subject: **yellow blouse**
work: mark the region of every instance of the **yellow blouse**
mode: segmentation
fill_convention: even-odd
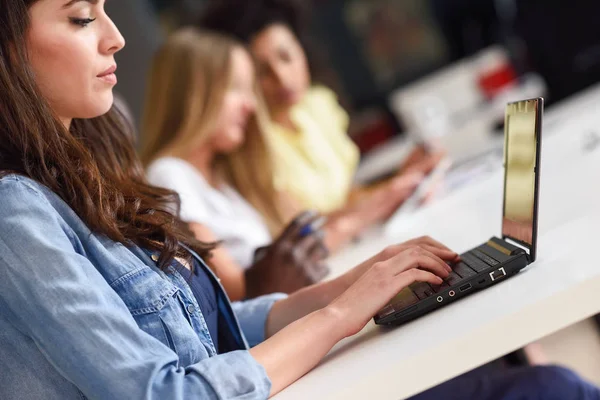
[[[340,106],[334,93],[325,87],[318,86],[311,88],[303,100],[292,109],[291,118],[298,130],[293,131],[274,123],[266,134],[272,150],[274,159],[275,189],[288,193],[302,209],[310,209],[325,213],[333,211],[343,206],[347,201],[359,159],[359,150],[347,135],[349,119],[347,113]]]

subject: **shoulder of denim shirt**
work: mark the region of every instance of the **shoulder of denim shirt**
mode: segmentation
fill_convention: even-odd
[[[11,193],[18,194],[29,194],[47,202],[47,195],[51,193],[56,196],[50,189],[33,179],[20,174],[12,173],[2,175],[0,172],[0,188],[3,192],[3,200],[8,198],[4,196],[10,196]]]
[[[9,174],[2,176],[0,174],[0,199],[0,212],[5,214],[13,212],[13,208],[18,208],[22,211],[21,203],[27,203],[36,204],[42,207],[48,211],[60,215],[61,225],[70,225],[68,221],[79,225],[77,215],[63,199],[46,186],[29,177],[17,174]]]

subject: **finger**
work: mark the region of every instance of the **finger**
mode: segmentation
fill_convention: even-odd
[[[454,262],[458,256],[457,253],[450,250],[442,249],[429,245],[425,244],[420,246],[421,247],[426,250],[434,254],[446,262]]]
[[[328,276],[331,271],[329,266],[324,262],[319,262],[315,264],[317,265],[317,267],[316,274],[318,278],[318,282],[319,281],[323,280],[326,276]]]
[[[322,262],[318,262],[314,263],[307,263],[304,267],[304,273],[306,277],[307,283],[309,285],[320,281],[328,275],[330,271],[328,266]]]
[[[400,176],[394,179],[391,183],[391,187],[390,187],[393,191],[398,192],[411,191],[418,186],[420,182],[424,179],[424,174],[416,172],[410,172],[412,173],[407,173]]]
[[[428,271],[423,270],[419,269],[412,269],[402,273],[394,278],[394,282],[397,286],[398,291],[403,289],[408,286],[416,282],[425,282],[429,283],[433,285],[440,285],[444,282],[440,277]]]
[[[418,247],[414,247],[408,249],[389,260],[385,262],[391,264],[392,269],[391,273],[394,275],[398,275],[407,270],[411,269],[420,268],[431,272],[443,278],[448,277],[449,273],[447,264],[440,260],[425,254],[426,253],[430,253],[423,249]]]
[[[414,239],[400,244],[389,246],[377,256],[379,261],[384,261],[396,256],[402,252],[412,247],[417,246],[429,251],[446,261],[455,262],[460,259],[457,253],[451,250],[442,244],[429,237],[421,237],[423,238]]]
[[[325,233],[322,231],[317,231],[309,237],[302,240],[303,249],[305,249],[306,257],[313,261],[317,261],[325,259],[329,256],[329,251],[324,241],[325,237]]]
[[[305,226],[313,221],[318,217],[318,213],[311,211],[305,211],[300,214],[289,223],[277,240],[287,240],[285,239],[296,237],[301,229]]]
[[[452,250],[443,244],[436,240],[428,236],[424,236],[410,241],[406,243],[427,244],[437,248],[446,250],[451,251],[453,251]]]
[[[441,265],[443,265],[445,269],[449,272],[453,272],[450,266],[441,258],[434,253],[422,247],[423,249],[423,255],[428,256]]]
[[[421,205],[425,205],[431,203],[435,198],[441,196],[439,195],[443,194],[444,188],[444,183],[442,179],[440,179],[433,183],[432,184],[432,185],[427,192],[426,192],[421,201]]]
[[[312,260],[318,261],[320,260],[324,260],[328,258],[330,254],[330,252],[327,246],[323,241],[316,246],[314,250],[312,250],[309,256]]]
[[[307,236],[298,239],[293,243],[294,251],[298,258],[298,263],[302,263],[306,260],[310,258],[311,252],[316,247],[320,244],[322,240],[322,236],[316,232]]]
[[[328,258],[330,253],[327,247],[323,242],[320,241],[315,243],[312,247],[308,249],[306,254],[306,258],[314,262],[324,260]]]
[[[426,270],[433,273],[438,276],[444,279],[447,278],[452,270],[448,265],[440,259],[429,252],[423,250],[425,253],[418,257],[415,262],[416,264],[415,268]]]
[[[427,158],[420,162],[419,168],[418,169],[424,173],[427,174],[433,171],[435,168],[440,162],[443,157],[443,155],[434,155],[432,156]]]

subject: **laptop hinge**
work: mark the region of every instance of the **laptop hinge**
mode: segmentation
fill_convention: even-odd
[[[523,250],[529,255],[530,255],[530,248],[529,248],[518,242],[513,240],[509,237],[504,237],[504,239],[503,240],[510,244]]]
[[[497,238],[493,238],[488,241],[487,245],[504,254],[508,256],[512,256],[516,254],[514,253],[519,250],[524,250],[529,256],[529,249],[525,247],[521,244],[514,241],[507,237],[501,239]],[[510,246],[503,245],[505,243]]]

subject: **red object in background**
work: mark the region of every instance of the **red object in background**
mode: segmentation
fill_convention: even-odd
[[[354,134],[353,139],[359,148],[361,153],[364,154],[376,147],[380,144],[385,142],[395,134],[395,131],[391,123],[384,118],[370,124]]]
[[[508,63],[505,63],[480,75],[478,82],[480,88],[485,97],[489,100],[496,96],[502,90],[516,82],[517,78],[516,73],[512,65]]]

